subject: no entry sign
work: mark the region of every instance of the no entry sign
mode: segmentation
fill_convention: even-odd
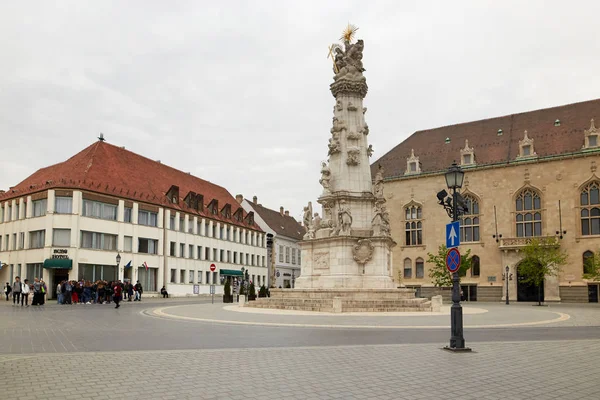
[[[215,264],[212,264],[210,265],[210,269],[213,273],[216,269],[216,265]]]
[[[458,271],[460,267],[460,254],[457,248],[453,248],[448,251],[446,258],[446,266],[449,272],[454,273]]]

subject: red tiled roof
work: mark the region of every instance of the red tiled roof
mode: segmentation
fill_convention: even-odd
[[[534,139],[534,149],[539,157],[567,154],[580,151],[584,143],[584,130],[589,129],[591,118],[600,121],[600,99],[596,99],[562,106],[510,115],[415,132],[409,137],[371,165],[373,177],[379,165],[384,166],[384,177],[396,177],[404,175],[412,148],[421,165],[421,172],[433,172],[447,169],[455,161],[460,164],[461,156],[460,150],[465,147],[465,140],[469,141],[469,147],[474,148],[475,162],[479,165],[514,162],[519,152],[519,141],[523,139],[525,129],[529,138]],[[497,135],[499,128],[503,131],[502,136]],[[553,125],[558,118],[560,126]],[[446,144],[446,138],[450,138],[450,143]]]
[[[67,188],[84,190],[164,207],[202,216],[255,230],[261,231],[257,224],[250,225],[245,221],[240,222],[232,218],[225,218],[221,214],[213,215],[205,207],[214,199],[218,199],[219,211],[228,203],[237,209],[238,205],[235,199],[225,188],[127,150],[102,141],[98,141],[65,161],[39,170],[0,196],[0,201],[54,188]],[[191,190],[204,196],[204,211],[200,212],[188,207],[183,200]],[[173,184],[179,187],[179,205],[168,201],[166,194]]]
[[[249,203],[255,211],[265,222],[269,227],[279,235],[285,236],[292,239],[301,240],[306,232],[305,228],[292,217],[288,215],[282,215],[280,211],[271,210],[259,204],[251,202]]]

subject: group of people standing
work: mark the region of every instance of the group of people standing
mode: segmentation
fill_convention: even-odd
[[[143,293],[143,288],[138,280],[135,285],[128,281],[122,283],[120,280],[107,282],[103,280],[99,280],[95,282],[81,280],[79,281],[66,281],[60,282],[57,286],[58,299],[58,304],[109,304],[113,301],[116,305],[115,308],[120,308],[120,300],[135,301],[140,301]]]
[[[31,305],[43,305],[45,302],[45,296],[47,292],[47,287],[43,280],[36,277],[32,285],[27,278],[22,283],[19,276],[16,276],[12,286],[7,281],[4,288],[4,292],[6,297],[6,301],[9,301],[10,294],[12,293],[13,306],[20,306],[18,305],[29,307],[29,294],[33,293]]]
[[[57,300],[58,304],[106,304],[115,303],[115,308],[120,308],[120,300],[135,301],[141,301],[143,292],[143,288],[139,281],[135,284],[128,282],[99,280],[93,283],[89,281],[70,281],[66,280],[57,284]],[[7,302],[12,293],[13,306],[29,306],[29,294],[33,292],[33,297],[31,305],[43,305],[45,302],[45,296],[47,292],[47,287],[43,280],[35,278],[32,285],[27,278],[22,282],[18,275],[13,284],[6,282],[4,289]]]

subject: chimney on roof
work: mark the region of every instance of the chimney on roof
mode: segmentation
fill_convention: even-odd
[[[285,216],[289,216],[289,212],[287,209],[285,212]]]
[[[100,133],[98,139],[100,140],[98,141],[104,142],[105,140],[103,133]]]
[[[161,160],[160,159],[155,161],[158,163],[161,163]]]
[[[256,204],[257,204],[257,199],[258,201],[257,196],[253,196],[253,203]]]
[[[284,208],[282,205],[280,208],[280,215],[283,216],[284,216]]]
[[[243,202],[243,198],[244,199],[242,194],[237,194],[236,197],[236,202],[237,200],[238,204],[241,204]]]

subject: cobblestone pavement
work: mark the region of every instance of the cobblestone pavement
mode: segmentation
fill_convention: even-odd
[[[46,398],[77,399],[255,399],[475,399],[479,400],[506,399],[600,399],[600,388],[597,384],[597,368],[590,368],[600,357],[600,340],[578,340],[580,341],[479,343],[476,352],[465,354],[453,354],[440,349],[441,345],[340,346],[246,349],[73,353],[66,357],[60,354],[16,355],[0,355],[1,381],[4,388],[17,386],[21,389],[11,398],[19,400]]]

